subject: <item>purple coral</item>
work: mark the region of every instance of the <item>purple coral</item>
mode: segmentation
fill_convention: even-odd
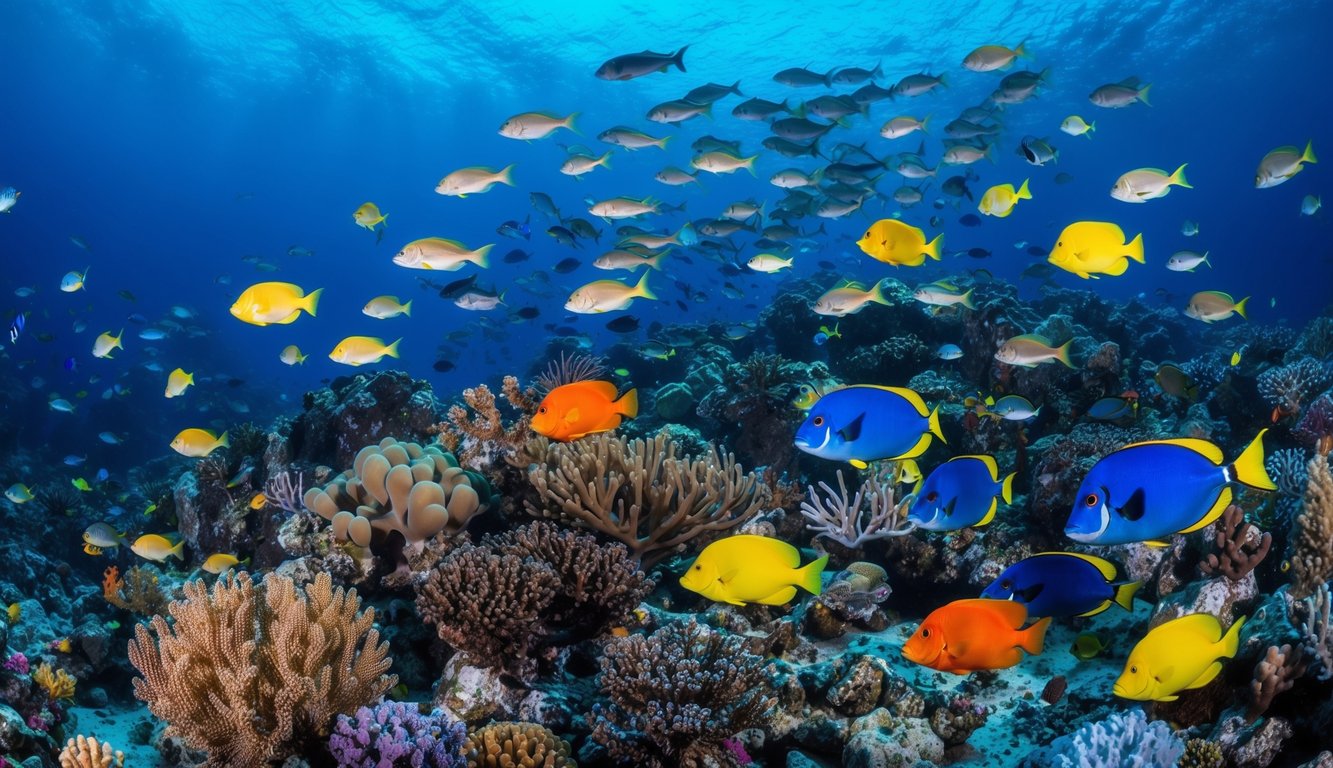
[[[3,664],[3,671],[21,675],[28,674],[30,670],[30,665],[26,656],[20,652],[16,652],[6,659]]]
[[[1293,363],[1269,369],[1258,376],[1256,383],[1261,394],[1268,402],[1285,414],[1298,414],[1309,401],[1333,382],[1333,368],[1310,358],[1305,358]]]
[[[397,702],[383,702],[372,708],[362,707],[352,716],[340,715],[329,741],[329,750],[342,768],[460,768],[466,764],[461,751],[467,730],[461,721],[454,720],[441,710],[422,715],[416,705]]]

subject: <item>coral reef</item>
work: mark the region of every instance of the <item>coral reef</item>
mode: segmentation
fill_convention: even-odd
[[[515,376],[505,376],[502,383],[502,394],[508,410],[516,414],[507,426],[494,393],[484,384],[463,390],[461,395],[465,405],[451,405],[446,414],[447,420],[431,426],[427,431],[437,436],[443,446],[450,451],[457,451],[462,465],[474,469],[484,469],[498,464],[500,457],[513,451],[526,442],[530,435],[529,423],[537,408],[537,393],[531,389],[523,390]]]
[[[841,469],[837,473],[839,491],[835,493],[827,483],[818,484],[824,493],[822,499],[813,486],[808,488],[809,500],[801,502],[800,511],[807,520],[806,527],[817,536],[825,536],[849,548],[855,549],[868,541],[906,535],[915,530],[915,524],[905,518],[911,503],[911,496],[895,502],[895,483],[878,475],[868,478],[853,496],[849,496]],[[896,473],[896,465],[890,464],[887,475],[891,479]],[[863,500],[868,506],[862,509]]]
[[[1254,678],[1250,686],[1250,703],[1246,715],[1247,722],[1254,722],[1270,707],[1274,699],[1292,687],[1297,679],[1304,675],[1306,669],[1301,648],[1288,645],[1270,646],[1265,655],[1255,667]]]
[[[1260,564],[1267,555],[1272,543],[1272,536],[1247,523],[1242,509],[1234,504],[1229,506],[1214,525],[1214,541],[1217,551],[1208,555],[1200,564],[1201,571],[1208,576],[1222,575],[1234,582],[1240,581]]]
[[[158,615],[164,613],[170,601],[169,597],[160,585],[160,575],[156,569],[151,566],[136,566],[129,569],[123,579],[119,574],[119,568],[113,565],[105,569],[102,584],[102,595],[107,602],[119,608],[143,616]]]
[[[1177,738],[1166,724],[1159,721],[1150,724],[1142,711],[1136,709],[1125,713],[1117,713],[1101,721],[1088,723],[1074,733],[1057,739],[1048,746],[1029,755],[1021,764],[1027,768],[1037,768],[1048,766],[1059,768],[1112,768],[1125,765],[1133,765],[1156,768],[1172,768],[1185,751],[1186,745]]]
[[[100,742],[94,737],[86,737],[81,734],[76,737],[69,739],[66,745],[61,751],[58,757],[61,768],[122,768],[124,764],[124,754],[105,742]]]
[[[469,768],[577,768],[577,763],[572,759],[570,744],[540,725],[518,722],[497,722],[467,733],[463,749]]]
[[[386,673],[392,663],[374,625],[374,609],[362,611],[355,591],[334,590],[326,573],[300,590],[290,578],[270,573],[258,589],[246,573],[219,578],[211,590],[200,580],[186,583],[183,598],[169,607],[172,623],[157,615],[146,625],[137,625],[128,658],[142,676],[134,679],[134,694],[195,748],[207,751],[210,764],[232,768],[255,768],[322,744],[337,714],[349,714],[379,697],[396,683],[396,678]]]
[[[1327,455],[1317,455],[1308,463],[1307,484],[1302,510],[1295,521],[1290,550],[1291,594],[1298,598],[1308,596],[1333,577],[1333,475],[1330,471]]]
[[[1311,358],[1300,358],[1295,362],[1267,370],[1257,377],[1256,382],[1260,394],[1281,414],[1290,415],[1299,414],[1304,406],[1323,390],[1333,384],[1333,366],[1327,366]]]
[[[361,707],[352,715],[339,715],[329,740],[329,751],[338,762],[339,768],[462,768],[466,764],[462,755],[466,729],[463,724],[438,710],[423,715],[416,705],[396,702],[383,702],[373,707]]]

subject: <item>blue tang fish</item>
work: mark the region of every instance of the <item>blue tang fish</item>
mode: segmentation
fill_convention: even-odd
[[[1166,546],[1162,539],[1175,533],[1189,533],[1206,527],[1218,518],[1233,499],[1232,482],[1263,490],[1276,490],[1264,467],[1263,430],[1233,464],[1225,465],[1222,450],[1211,442],[1190,438],[1140,442],[1122,447],[1098,461],[1084,478],[1065,529],[1066,536],[1081,543],[1106,545],[1144,541],[1152,546]]]
[[[1132,611],[1134,595],[1143,584],[1139,581],[1116,581],[1117,569],[1114,564],[1098,557],[1078,553],[1046,552],[1026,558],[1004,570],[982,593],[983,598],[1018,601],[1026,605],[1029,617],[1062,617],[1095,615],[1116,604],[1128,611]]]
[[[1007,503],[1012,502],[1012,486],[1015,474],[1010,474],[1001,481],[996,460],[989,455],[968,455],[955,457],[936,468],[926,478],[912,504],[909,516],[920,528],[935,531],[950,531],[975,526],[983,526],[991,522],[995,515],[1000,497]]]
[[[854,385],[826,393],[811,406],[804,422],[795,435],[795,446],[802,451],[825,459],[849,461],[855,467],[865,469],[871,461],[885,459],[895,460],[918,457],[928,449],[933,435],[944,442],[938,418],[938,408],[929,410],[919,394],[910,389],[872,385]]]

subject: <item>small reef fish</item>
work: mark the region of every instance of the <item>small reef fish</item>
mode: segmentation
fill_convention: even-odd
[[[22,483],[15,483],[8,488],[5,493],[6,498],[15,504],[23,504],[33,500],[35,498],[29,487]]]
[[[903,657],[917,664],[940,671],[963,675],[980,670],[1004,669],[1017,665],[1024,657],[1023,651],[1035,655],[1042,653],[1045,635],[1051,619],[1046,617],[1026,629],[1021,628],[1027,619],[1027,610],[1020,602],[977,599],[962,599],[948,604],[930,613],[901,649]]]
[[[1019,200],[1031,200],[1032,196],[1029,189],[1029,179],[1025,179],[1017,190],[1010,184],[1003,184],[990,187],[983,195],[978,205],[978,209],[982,214],[1001,218],[1008,217],[1013,211]]]
[[[1197,222],[1190,220],[1186,220],[1182,223],[1181,232],[1184,236],[1191,237],[1197,236],[1200,232],[1200,228]]]
[[[1059,347],[1052,347],[1049,339],[1037,334],[1026,334],[1013,337],[1003,342],[994,355],[995,360],[1012,365],[1031,368],[1046,362],[1057,361],[1070,368],[1074,367],[1069,356],[1072,339]]]
[[[1186,372],[1174,365],[1165,363],[1160,365],[1154,376],[1154,380],[1164,393],[1194,401],[1198,396],[1198,386]]]
[[[75,406],[67,400],[60,398],[53,398],[49,403],[49,408],[53,411],[67,413],[73,413],[75,410]]]
[[[1248,617],[1239,617],[1224,634],[1216,616],[1195,612],[1167,622],[1151,630],[1131,651],[1121,674],[1113,685],[1114,695],[1130,700],[1167,702],[1175,701],[1181,691],[1200,688],[1211,682],[1223,669],[1222,659],[1234,658],[1239,649],[1240,633]]]
[[[1089,661],[1095,658],[1108,648],[1099,635],[1091,632],[1083,632],[1077,636],[1071,645],[1070,653],[1082,661]]]
[[[539,112],[529,112],[515,115],[504,121],[497,132],[502,136],[515,139],[532,140],[544,138],[562,128],[578,133],[575,126],[576,112],[562,118]]]
[[[1089,418],[1100,421],[1114,421],[1132,417],[1137,413],[1138,405],[1137,398],[1112,396],[1101,398],[1096,401],[1087,409],[1086,414]]]
[[[938,282],[917,287],[912,295],[916,300],[928,305],[943,307],[947,306],[960,305],[969,309],[975,309],[972,299],[973,290],[970,289],[961,293],[952,285],[944,282]]]
[[[812,308],[815,313],[823,316],[842,317],[859,312],[871,303],[891,306],[892,302],[885,297],[882,282],[877,282],[871,289],[866,290],[858,283],[848,281],[826,292],[818,298]]]
[[[814,403],[795,435],[796,448],[824,459],[849,462],[856,468],[865,469],[871,461],[884,459],[895,460],[915,458],[927,451],[933,436],[944,442],[938,415],[939,407],[929,410],[920,395],[911,389],[870,385],[855,385],[827,392]]]
[[[207,456],[218,448],[230,446],[228,435],[225,431],[219,436],[208,430],[196,428],[188,428],[178,433],[169,445],[180,454],[188,457],[199,458]]]
[[[1246,305],[1250,297],[1245,297],[1238,301],[1234,300],[1229,294],[1218,291],[1202,291],[1194,294],[1190,299],[1184,311],[1186,316],[1199,320],[1205,323],[1211,323],[1226,319],[1235,314],[1247,320]]]
[[[686,72],[683,57],[689,46],[685,45],[672,54],[657,53],[650,51],[616,56],[601,64],[593,74],[597,78],[610,81],[624,81],[658,72],[666,72],[673,65],[681,72]]]
[[[353,216],[354,221],[357,225],[372,231],[376,226],[384,223],[387,219],[387,215],[381,213],[380,209],[372,202],[365,202],[354,211]]]
[[[987,72],[1010,67],[1017,57],[1029,58],[1030,54],[1026,51],[1024,42],[1011,49],[1001,45],[984,45],[975,49],[964,58],[962,64],[966,69],[976,72]]]
[[[737,605],[751,604],[782,605],[797,597],[798,587],[814,595],[820,595],[822,587],[822,573],[828,561],[827,554],[804,566],[800,565],[801,556],[798,548],[778,539],[757,535],[737,534],[708,544],[680,579],[681,586],[714,601]]]
[[[1311,195],[1306,195],[1302,200],[1300,210],[1302,215],[1309,216],[1314,216],[1322,208],[1322,200],[1321,196]]]
[[[754,164],[758,156],[743,157],[724,150],[713,151],[700,153],[691,158],[691,166],[697,170],[715,174],[729,174],[743,168],[755,176]]]
[[[637,298],[644,298],[654,300],[658,298],[648,287],[649,270],[645,270],[638,283],[632,286],[615,280],[597,280],[584,285],[574,291],[565,304],[565,309],[578,314],[594,314],[625,309]]]
[[[146,534],[137,538],[130,546],[131,551],[143,558],[157,562],[163,562],[169,557],[174,557],[178,560],[184,560],[183,548],[184,540],[173,545],[167,538],[154,534]]]
[[[312,317],[316,316],[317,307],[323,288],[317,289],[307,294],[301,287],[291,283],[279,282],[256,283],[244,290],[230,308],[230,313],[238,319],[249,324],[260,326],[275,324],[292,324],[303,311]]]
[[[387,345],[381,338],[364,336],[349,336],[340,341],[329,354],[331,361],[352,366],[378,363],[386,356],[396,358],[400,357],[398,348],[401,338]]]
[[[120,333],[116,335],[112,335],[109,331],[101,334],[95,339],[92,350],[93,356],[97,358],[110,359],[112,351],[118,349],[124,349],[121,340],[123,336],[123,328]]]
[[[22,618],[22,607],[20,603],[16,602],[10,604],[5,611],[10,624],[16,624],[20,622]]]
[[[511,187],[516,186],[511,175],[515,164],[511,164],[499,170],[480,166],[463,168],[448,174],[434,187],[437,194],[464,198],[468,195],[487,192],[497,184],[503,184]]]
[[[1138,234],[1126,244],[1123,230],[1114,223],[1105,222],[1079,221],[1065,227],[1048,256],[1048,261],[1055,266],[1086,279],[1104,274],[1118,276],[1126,271],[1130,259],[1144,263],[1142,234]]]
[[[1199,253],[1187,250],[1175,252],[1167,261],[1167,268],[1172,271],[1181,272],[1193,272],[1198,266],[1203,265],[1207,266],[1211,269],[1212,265],[1208,260],[1209,252]]]
[[[933,531],[949,531],[985,526],[993,520],[1001,498],[1007,504],[1012,502],[1015,473],[1011,473],[1001,480],[996,460],[988,455],[966,455],[953,458],[933,470],[916,493],[908,517],[920,528]]]
[[[1063,120],[1060,126],[1060,130],[1065,133],[1072,136],[1085,136],[1091,140],[1091,133],[1095,131],[1095,121],[1092,123],[1088,123],[1081,117],[1077,115],[1071,115]]]
[[[1237,483],[1261,490],[1276,490],[1264,466],[1263,429],[1233,464],[1225,465],[1222,449],[1210,442],[1193,437],[1132,443],[1101,458],[1084,477],[1064,532],[1073,541],[1102,546],[1143,541],[1152,546],[1165,546],[1164,538],[1177,533],[1189,533],[1207,527],[1220,516],[1233,499],[1231,484]]]
[[[597,136],[600,141],[622,147],[627,150],[632,151],[652,146],[665,150],[667,144],[672,137],[668,136],[659,139],[630,128],[622,126],[618,126],[607,130]]]
[[[750,258],[747,262],[747,267],[757,272],[766,273],[774,273],[784,269],[790,269],[794,260],[790,258],[785,259],[776,254],[770,253],[761,253]]]
[[[188,387],[194,385],[194,377],[192,373],[187,373],[180,368],[176,368],[169,374],[167,383],[164,394],[166,398],[173,398],[182,395]]]
[[[1028,557],[1005,569],[982,593],[983,598],[1021,602],[1027,607],[1029,618],[1049,617],[1092,616],[1106,610],[1113,604],[1132,612],[1134,596],[1142,585],[1141,581],[1118,581],[1117,567],[1108,561],[1091,555],[1063,552],[1046,552]]]
[[[411,299],[403,305],[396,296],[385,295],[374,298],[363,307],[362,314],[378,319],[389,319],[400,315],[410,317],[412,303]]]
[[[244,561],[240,560],[233,555],[222,553],[216,553],[206,558],[200,568],[206,572],[218,575],[245,562],[248,562],[248,558]]]
[[[90,525],[86,528],[82,536],[83,542],[100,550],[110,549],[119,547],[126,534],[118,531],[108,523],[98,522]]]
[[[494,244],[489,244],[474,250],[469,249],[458,241],[436,237],[429,237],[412,241],[403,247],[393,258],[393,263],[407,268],[428,270],[455,271],[460,269],[467,263],[472,263],[481,268],[488,268],[488,255]]]
[[[936,351],[936,357],[942,360],[953,360],[960,359],[964,354],[962,348],[955,344],[942,344]]]
[[[1269,152],[1261,161],[1256,172],[1255,181],[1256,188],[1271,188],[1283,183],[1301,171],[1306,163],[1316,163],[1317,159],[1312,148],[1312,142],[1307,142],[1305,149],[1301,152],[1296,146],[1284,146]]]
[[[562,442],[578,439],[587,435],[612,430],[618,427],[624,418],[635,418],[638,413],[637,391],[633,388],[621,395],[613,382],[591,380],[574,382],[556,387],[544,397],[532,419],[531,428],[540,435]]]
[[[1006,395],[993,402],[987,399],[976,404],[978,413],[1003,420],[1010,421],[1023,421],[1038,416],[1041,408],[1035,407],[1028,399],[1018,395]]]
[[[294,345],[287,345],[281,352],[279,358],[285,364],[290,366],[304,363],[308,356],[302,353],[298,346]]]
[[[0,213],[11,213],[22,193],[12,187],[0,188]]]
[[[600,167],[611,169],[610,160],[612,152],[609,150],[599,157],[590,154],[574,153],[569,156],[561,166],[560,172],[565,175],[579,177]],[[660,173],[657,180],[662,180]]]
[[[1111,197],[1124,202],[1133,203],[1144,203],[1149,200],[1164,197],[1169,193],[1172,186],[1177,186],[1189,189],[1193,188],[1186,179],[1184,172],[1187,164],[1183,164],[1170,174],[1163,170],[1154,168],[1143,168],[1127,172],[1118,178],[1110,192]]]
[[[1151,83],[1141,85],[1138,77],[1130,77],[1118,83],[1107,84],[1100,86],[1090,93],[1089,100],[1095,105],[1106,108],[1124,108],[1136,103],[1141,103],[1147,106],[1151,106],[1148,96]]]
[[[71,271],[67,273],[63,277],[60,284],[60,291],[70,293],[85,289],[85,283],[90,267],[87,267],[83,272]]]
[[[920,266],[927,257],[937,261],[941,259],[940,251],[942,234],[927,243],[923,230],[900,221],[890,218],[878,220],[870,226],[857,244],[862,251],[876,260],[896,266]]]

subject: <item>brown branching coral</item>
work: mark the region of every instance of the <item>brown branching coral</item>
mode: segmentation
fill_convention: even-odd
[[[1301,648],[1285,644],[1281,646],[1270,646],[1263,659],[1259,661],[1254,670],[1254,678],[1250,685],[1250,703],[1246,716],[1246,723],[1252,723],[1265,713],[1276,697],[1291,688],[1297,680],[1305,673],[1306,669]]]
[[[1333,577],[1333,478],[1326,455],[1316,455],[1308,465],[1308,479],[1302,510],[1295,520],[1291,549],[1291,596],[1299,598],[1307,596]]]
[[[538,724],[521,722],[497,722],[469,732],[463,746],[463,753],[469,768],[577,768],[577,763],[572,759],[570,745],[548,729]]]
[[[1263,532],[1246,522],[1243,510],[1235,504],[1228,506],[1222,516],[1214,525],[1214,539],[1217,552],[1209,554],[1200,565],[1201,571],[1208,576],[1222,575],[1234,582],[1241,580],[1258,566],[1267,555],[1272,543],[1272,533]]]
[[[429,429],[446,449],[457,454],[462,465],[475,469],[486,469],[500,457],[514,450],[528,439],[531,416],[537,409],[537,392],[531,388],[523,389],[515,376],[506,376],[502,383],[502,395],[509,408],[517,414],[507,426],[495,395],[485,383],[462,391],[464,405],[453,404],[446,413],[446,420]]]
[[[119,608],[144,616],[163,614],[170,601],[160,585],[160,577],[156,570],[150,566],[138,566],[130,568],[122,579],[116,566],[110,566],[105,570],[102,583],[103,597],[109,603]]]
[[[356,591],[333,590],[330,577],[323,572],[302,589],[287,577],[270,573],[258,589],[246,573],[221,577],[210,590],[201,580],[186,583],[183,600],[170,604],[171,623],[159,615],[135,628],[135,638],[129,643],[129,659],[142,676],[134,680],[134,691],[156,717],[166,721],[190,746],[207,751],[210,767],[258,768],[323,743],[336,716],[369,704],[396,684],[396,676],[386,674],[392,663],[374,625],[374,609],[361,610]]]
[[[105,742],[100,742],[94,737],[86,737],[80,734],[75,738],[70,738],[58,757],[61,768],[114,768],[121,768],[124,764],[124,754]]]
[[[744,650],[744,640],[691,622],[668,625],[647,636],[635,635],[611,643],[602,662],[600,686],[611,702],[595,707],[590,716],[593,740],[606,747],[612,759],[622,764],[651,768],[733,764],[723,741],[743,730],[764,725],[776,703],[764,659]]]
[[[701,535],[724,532],[746,521],[759,511],[763,497],[757,475],[744,472],[731,455],[720,456],[715,449],[707,457],[676,456],[677,446],[663,433],[649,440],[630,440],[600,433],[571,443],[549,446],[545,463],[533,466],[527,477],[542,498],[541,506],[525,503],[531,515],[560,518],[601,532],[623,543],[649,567]]]

